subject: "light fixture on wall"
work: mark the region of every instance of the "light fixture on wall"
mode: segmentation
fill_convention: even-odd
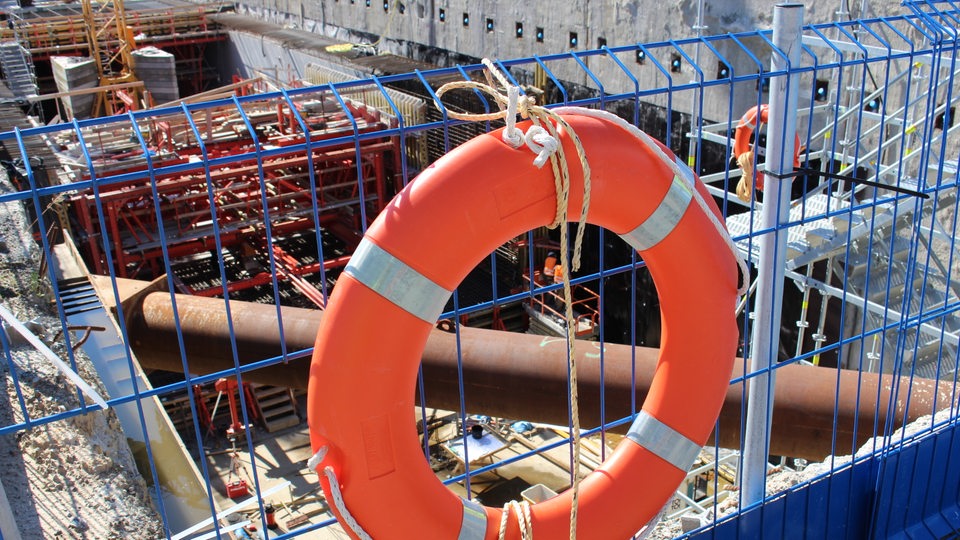
[[[762,92],[769,92],[769,77],[765,76],[759,71],[757,71],[758,77],[756,84],[756,90]]]
[[[670,67],[670,71],[674,73],[682,73],[682,57],[678,54],[675,53],[671,55]]]
[[[948,110],[939,114],[936,116],[934,125],[935,129],[944,129],[944,124],[946,120],[947,129],[953,126],[954,122],[955,107],[950,106]]]
[[[828,100],[829,94],[829,81],[821,79],[816,79],[815,84],[815,89],[814,100],[820,102],[824,102]]]
[[[729,66],[725,63],[721,61],[718,61],[716,79],[726,79],[730,77],[731,72]]]

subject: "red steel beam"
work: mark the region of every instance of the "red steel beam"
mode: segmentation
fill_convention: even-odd
[[[155,219],[153,204],[141,205],[136,202],[152,200],[152,188],[147,184],[124,183],[109,187],[100,194],[99,199],[108,217],[118,275],[122,277],[131,277],[126,266],[128,256],[120,231],[121,224],[137,241],[137,245],[150,241],[152,233],[144,219]],[[157,190],[163,198],[175,201],[177,206],[168,205],[164,213],[169,211],[180,216],[182,208],[186,215],[208,204],[206,190],[196,188],[206,183],[206,178],[196,175],[167,176],[163,173],[157,173]],[[81,220],[87,238],[91,239],[90,247],[96,273],[107,274],[106,268],[96,255],[98,249],[95,238],[99,238],[99,223],[89,218],[95,217],[95,201],[90,193],[74,198],[76,213],[86,218]],[[192,239],[179,241],[173,238],[169,243],[169,257],[179,257],[210,249],[214,242]],[[239,168],[226,168],[211,172],[215,185],[222,185],[247,173],[251,175],[257,172],[256,161],[244,160]],[[240,199],[240,204],[249,201],[253,215],[263,212],[257,204],[261,197],[258,183],[251,180],[243,191],[236,183],[229,192]],[[310,157],[303,155],[272,160],[264,164],[264,171],[270,174],[283,169],[305,168]],[[289,187],[279,197],[303,207],[311,205],[311,194],[305,189],[285,180],[278,180]],[[362,145],[360,154],[362,160],[371,159],[382,161],[382,152],[396,150],[390,140]],[[356,151],[351,148],[321,153],[314,153],[313,160],[318,163],[335,163],[356,157]],[[280,234],[301,230],[314,226],[311,219],[298,219],[274,225],[274,234]],[[387,180],[385,171],[378,167],[376,173],[366,179],[375,185],[375,192],[382,193]],[[138,259],[150,259],[162,256],[159,246],[148,250],[138,249]],[[251,231],[225,233],[221,239],[228,245]],[[322,173],[318,177],[318,192],[322,198],[329,180]],[[229,212],[219,219],[229,221]],[[187,231],[179,230],[178,234],[185,235]],[[386,203],[380,200],[379,207]],[[183,221],[177,218],[177,225]]]

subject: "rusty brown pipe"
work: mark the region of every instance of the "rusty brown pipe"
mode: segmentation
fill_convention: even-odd
[[[777,371],[770,453],[819,461],[828,454],[849,454],[873,434],[875,421],[882,428],[893,383],[898,381],[892,376],[790,364]],[[564,425],[568,422],[566,347],[563,339],[462,327],[461,345],[465,403],[470,413]],[[605,344],[601,369],[600,343],[580,341],[577,345],[580,414],[583,427],[600,425],[601,387],[605,392],[605,422],[629,415],[633,401],[631,379],[636,381],[636,407],[642,404],[653,375],[658,353],[656,349]],[[223,300],[175,295],[190,373],[205,374],[234,367]],[[183,372],[169,293],[144,294],[138,307],[128,308],[129,332],[138,359],[145,368]],[[277,310],[274,306],[234,301],[230,302],[240,364],[280,355],[280,338]],[[428,340],[423,356],[426,404],[431,407],[459,411],[456,335],[436,329]],[[951,385],[922,379],[901,379],[895,416],[898,425],[903,419],[908,388],[910,397],[909,420],[928,413],[949,406]],[[289,353],[312,347],[321,316],[321,311],[282,307],[284,338]],[[743,385],[730,386],[719,420],[720,446],[739,449],[741,418],[745,414]],[[309,358],[264,367],[244,375],[245,380],[301,388],[306,388]],[[375,340],[376,326],[390,321],[366,321]],[[734,374],[743,374],[743,361],[737,359]],[[835,431],[836,447],[831,446]]]

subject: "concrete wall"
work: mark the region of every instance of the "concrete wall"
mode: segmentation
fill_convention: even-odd
[[[317,23],[325,34],[333,36],[342,31],[365,33],[397,41],[411,41],[479,57],[513,58],[538,54],[555,54],[569,49],[569,32],[578,33],[578,50],[595,47],[601,37],[611,46],[695,36],[698,23],[699,0],[586,0],[507,2],[495,0],[324,0],[320,2],[293,0],[240,0],[238,8],[266,12],[275,12],[292,25]],[[773,3],[768,0],[712,0],[703,2],[701,31],[706,35],[769,28],[772,22]],[[851,5],[855,16],[897,15],[904,12],[897,1],[873,0],[861,11],[860,2],[839,0],[814,0],[805,2],[807,21],[813,23],[834,21],[840,5]],[[538,26],[544,29],[543,42],[536,42],[535,30]],[[523,23],[524,38],[516,38],[516,23]],[[469,26],[463,26],[463,14],[469,15]],[[493,20],[493,30],[488,30],[486,20]],[[441,9],[445,15],[445,21],[440,20]]]
[[[288,48],[283,42],[242,31],[231,30],[229,34],[231,51],[220,60],[230,65],[230,72],[238,74],[243,78],[261,76],[273,84],[288,85],[292,81],[300,80],[305,76],[307,63],[325,63],[323,58],[308,51],[304,51]],[[357,78],[370,76],[362,72],[355,72]]]
[[[507,59],[552,55],[595,48],[602,37],[608,46],[660,43],[697,35],[699,0],[550,1],[532,0],[524,4],[484,0],[385,0],[369,0],[328,0],[313,2],[297,0],[241,0],[237,11],[290,28],[325,36],[336,43],[373,44],[377,52],[388,52],[444,66],[454,61],[474,62],[481,57]],[[680,74],[658,68],[653,58],[666,67],[677,50],[671,46],[655,47],[646,61],[638,64],[633,51],[618,54],[629,75],[605,54],[581,58],[600,82],[596,82],[573,58],[547,62],[557,79],[610,94],[634,92],[634,78],[643,89],[673,87],[698,80],[715,81],[720,60],[731,66],[734,74],[756,74],[759,62],[769,70],[770,48],[762,38],[710,40],[717,54],[705,46],[685,46]],[[674,151],[685,155],[689,142],[685,135],[691,116],[699,115],[708,123],[737,122],[741,114],[759,101],[766,102],[770,97],[752,81],[711,86],[701,91],[681,90],[644,97],[640,126],[666,141],[666,109],[674,111],[669,143]],[[704,0],[701,32],[703,36],[770,28],[774,4],[765,0]],[[811,24],[865,17],[905,15],[898,2],[873,0],[862,8],[858,1],[850,1],[852,13],[838,17],[837,11],[846,0],[815,0],[805,3],[805,23]],[[843,95],[831,99],[846,104],[858,99],[857,89],[873,90],[873,84],[858,67],[844,72]],[[300,69],[288,69],[290,50],[266,51],[263,69],[297,73]],[[815,75],[801,74],[799,105],[805,108],[811,101]],[[515,73],[523,84],[536,84],[551,93],[551,103],[561,99],[556,89],[535,80],[535,73]],[[903,103],[903,81],[893,86],[886,98],[888,105]],[[835,68],[816,76],[828,80],[833,93],[840,83]],[[889,71],[895,74],[909,68],[908,60],[894,60]],[[874,63],[872,73],[882,85],[886,65]],[[884,37],[897,48],[911,49],[891,32]],[[814,132],[824,126],[827,117],[820,113],[812,119]],[[820,61],[837,61],[830,49],[822,48]],[[797,131],[806,134],[810,117],[800,117]],[[707,164],[724,160],[727,156],[702,156]],[[272,49],[262,39],[246,48]],[[576,47],[570,45],[570,32],[578,34]],[[864,43],[878,45],[878,40],[864,35]],[[516,36],[517,22],[523,25],[523,37]],[[543,28],[543,42],[536,40],[537,28]],[[918,35],[909,35],[919,45],[924,44]],[[805,65],[813,65],[805,54]],[[697,72],[691,60],[702,68]],[[464,26],[464,13],[470,18]],[[246,59],[257,55],[241,54]]]
[[[703,1],[701,22],[699,0],[602,0],[531,0],[525,3],[488,0],[325,0],[318,2],[295,0],[241,0],[237,10],[277,23],[325,35],[344,42],[376,44],[378,51],[393,53],[443,65],[448,57],[428,50],[453,51],[470,57],[507,59],[588,50],[604,42],[609,46],[657,42],[696,36],[698,24],[703,36],[770,28],[774,3],[764,0]],[[619,57],[644,88],[686,83],[701,78],[715,80],[720,59],[705,47],[684,47],[684,51],[691,59],[699,59],[702,75],[684,58],[681,73],[669,73],[670,80],[649,60],[639,65],[631,53]],[[704,93],[703,117],[720,122],[758,102],[755,83],[713,88]],[[584,58],[587,67],[598,76],[605,93],[632,92],[634,83],[613,61],[602,57]],[[731,40],[716,42],[717,51],[736,74],[757,73],[757,62]],[[806,23],[833,22],[844,0],[816,0],[804,2]],[[599,85],[573,59],[549,64],[557,78],[596,89]],[[896,1],[874,0],[863,5],[850,1],[853,16],[895,15],[905,13]],[[673,94],[672,109],[691,114],[697,108],[698,96],[682,92]],[[744,41],[768,67],[768,48],[761,39]],[[668,66],[675,49],[657,48],[654,55],[661,64]],[[666,96],[647,100],[654,105],[667,106]],[[807,90],[813,83],[812,76],[802,83]],[[517,37],[517,24],[523,25],[523,37]],[[542,29],[542,40],[537,39],[538,29]],[[572,34],[576,34],[576,45],[571,43]]]

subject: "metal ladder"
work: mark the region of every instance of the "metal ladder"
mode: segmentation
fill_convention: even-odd
[[[5,41],[0,43],[0,64],[5,82],[15,97],[21,99],[38,95],[38,89],[34,71],[29,51],[16,41]]]

